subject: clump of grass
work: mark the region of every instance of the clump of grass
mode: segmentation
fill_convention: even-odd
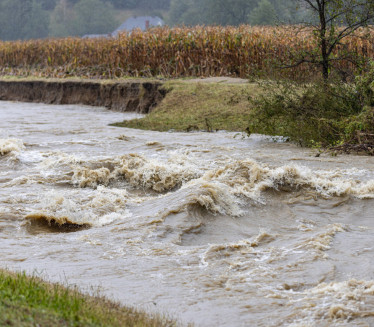
[[[22,327],[41,326],[45,327],[50,326],[137,326],[176,326],[176,322],[157,315],[152,316],[137,310],[123,307],[102,297],[98,297],[86,296],[82,294],[75,288],[66,288],[56,284],[49,284],[36,277],[29,277],[22,273],[12,273],[8,271],[0,270],[0,326],[13,326]]]
[[[235,131],[242,131],[247,130],[250,113],[248,98],[251,94],[258,92],[258,87],[255,83],[237,84],[209,83],[180,82],[166,82],[165,86],[169,91],[160,105],[144,118],[121,122],[113,125],[117,126],[158,131],[166,131],[170,130],[181,131],[195,131],[199,130],[212,131],[220,130]]]

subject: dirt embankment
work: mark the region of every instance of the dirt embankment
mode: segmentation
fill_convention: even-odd
[[[129,111],[141,113],[148,113],[159,104],[168,92],[162,88],[162,83],[155,81],[133,81],[104,83],[89,81],[36,81],[32,80],[28,81],[8,81],[4,80],[0,82],[0,100],[31,102],[36,102],[50,104],[79,104],[95,106],[102,106],[115,111]]]

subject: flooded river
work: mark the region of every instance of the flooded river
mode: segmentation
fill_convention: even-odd
[[[103,293],[128,305],[167,313],[185,323],[191,322],[198,326],[374,326],[374,157],[316,155],[316,150],[304,149],[257,135],[245,139],[234,133],[163,133],[108,127],[109,123],[134,118],[135,114],[109,112],[101,108],[0,102],[0,247],[1,267],[38,273],[50,280],[78,285],[86,291],[90,286],[99,287]]]

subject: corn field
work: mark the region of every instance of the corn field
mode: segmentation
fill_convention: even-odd
[[[299,54],[316,48],[316,41],[312,36],[312,32],[289,26],[279,27],[252,27],[248,26],[232,27],[206,27],[159,28],[153,29],[144,32],[139,30],[122,34],[115,38],[82,39],[78,38],[52,39],[24,41],[0,42],[0,75],[13,75],[63,78],[73,76],[88,78],[154,77],[166,77],[171,78],[195,76],[199,77],[218,76],[229,76],[247,78],[252,76],[261,77],[281,76],[292,78],[312,77],[318,73],[318,67],[307,64],[285,69],[281,66],[294,62]],[[365,58],[374,58],[374,31],[368,34],[362,30],[355,35],[346,39],[344,45],[340,45],[334,55],[338,56],[342,52],[348,50]],[[350,60],[337,62],[341,70],[351,71],[355,69]]]

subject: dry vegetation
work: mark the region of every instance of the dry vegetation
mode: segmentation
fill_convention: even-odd
[[[172,78],[194,76],[232,76],[239,77],[260,76],[264,77],[275,76],[296,78],[313,76],[317,70],[305,64],[291,69],[276,69],[282,63],[288,63],[295,59],[295,53],[300,53],[304,50],[315,48],[315,40],[310,32],[294,27],[252,27],[248,26],[232,27],[217,27],[172,28],[157,28],[146,32],[136,31],[129,34],[123,34],[117,38],[85,39],[74,38],[37,40],[10,42],[0,42],[0,75],[8,75],[49,77],[61,78],[75,76],[89,78],[153,77],[158,76]],[[348,49],[357,54],[367,57],[374,57],[374,32],[363,39],[364,31],[360,31],[356,36],[345,39]],[[353,66],[349,61],[341,62],[342,69],[351,70]]]

